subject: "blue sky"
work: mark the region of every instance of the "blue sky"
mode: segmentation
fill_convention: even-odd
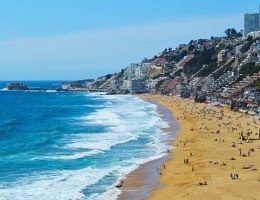
[[[259,1],[255,0],[36,0],[0,0],[0,80],[73,80],[89,78],[96,78],[102,75],[119,71],[133,62],[139,62],[145,57],[150,58],[167,47],[175,48],[182,43],[188,43],[191,39],[208,38],[212,36],[222,36],[227,28],[235,28],[241,31],[243,24],[243,14],[247,12],[258,12]]]

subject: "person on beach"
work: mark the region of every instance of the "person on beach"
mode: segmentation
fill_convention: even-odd
[[[192,165],[192,172],[194,172],[195,168],[194,170],[194,165]]]

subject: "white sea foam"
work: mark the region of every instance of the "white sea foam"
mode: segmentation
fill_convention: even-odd
[[[87,200],[116,200],[118,197],[122,192],[121,190],[115,187],[118,182],[125,179],[127,174],[131,173],[133,171],[139,167],[141,165],[150,161],[158,159],[166,155],[166,153],[162,153],[146,158],[133,158],[127,161],[123,161],[126,163],[130,163],[131,165],[127,167],[122,167],[119,169],[119,173],[118,178],[114,185],[113,186],[109,186],[105,192],[101,194],[95,194],[91,196],[92,197]]]
[[[136,166],[136,168],[141,165],[150,161],[155,160],[167,155],[164,151],[164,153],[161,152],[160,154],[157,154],[153,156],[145,158],[133,158],[123,162],[128,163],[130,163]]]
[[[57,92],[57,90],[47,90],[44,92]]]
[[[89,124],[102,125],[115,125],[120,124],[120,120],[117,114],[109,111],[110,110],[103,109],[101,110],[99,110],[93,114],[88,116],[81,117],[82,120],[85,120],[85,123]]]
[[[87,116],[83,116],[78,119],[82,121],[86,126],[93,125],[97,125],[105,127],[105,129],[108,131],[104,133],[95,133],[95,137],[93,137],[93,134],[83,134],[78,138],[74,139],[70,144],[66,145],[67,148],[78,149],[88,149],[105,150],[109,150],[113,146],[120,144],[125,143],[129,141],[136,140],[142,135],[147,134],[147,132],[156,131],[156,133],[160,132],[160,128],[166,128],[167,123],[162,120],[154,109],[154,105],[143,101],[137,98],[134,98],[130,96],[118,96],[116,95],[112,96],[107,95],[99,97],[101,98],[109,99],[109,102],[114,99],[120,99],[115,106],[111,102],[112,107],[106,108],[108,107],[101,108],[95,112]],[[140,105],[144,104],[144,107],[140,106]],[[148,106],[149,110],[146,110]]]
[[[102,151],[109,150],[112,146],[124,143],[132,140],[136,140],[138,137],[129,133],[121,134],[109,132],[105,133],[99,133],[92,135],[94,134],[81,134],[81,138],[79,134],[77,139],[73,139],[71,143],[65,146],[65,148],[74,149],[92,149]]]
[[[97,150],[93,150],[86,152],[76,153],[72,155],[63,155],[49,156],[45,156],[33,158],[30,160],[35,160],[50,159],[57,160],[55,159],[66,160],[73,160],[82,158],[92,156],[98,154],[104,153],[103,151]]]
[[[113,186],[109,186],[106,191],[107,192],[105,192],[101,194],[94,194],[89,198],[86,199],[88,200],[116,200],[118,197],[122,192],[121,190]]]
[[[105,106],[103,105],[98,105],[88,104],[83,105],[86,107],[95,108],[103,108]]]
[[[106,92],[89,92],[85,95],[88,96],[95,96],[106,95]]]
[[[110,173],[119,168],[120,167],[116,166],[112,168],[98,169],[94,169],[89,167],[84,169],[78,170],[70,170],[56,171],[41,175],[36,174],[31,177],[27,179],[20,180],[12,184],[12,186],[8,188],[0,184],[0,199],[3,200],[7,199],[18,200],[36,199],[40,200],[53,199],[51,200],[70,199],[85,199],[85,196],[82,192],[84,189],[96,183]]]
[[[131,163],[132,165],[121,167],[120,168],[118,171],[118,177],[114,184],[108,187],[107,188],[105,192],[100,194],[94,194],[87,200],[116,200],[118,197],[122,192],[120,189],[116,188],[117,183],[118,183],[126,178],[126,175],[130,173],[136,169],[137,169],[139,165],[145,163],[140,160],[139,159],[139,163]],[[148,161],[150,161],[149,159]]]

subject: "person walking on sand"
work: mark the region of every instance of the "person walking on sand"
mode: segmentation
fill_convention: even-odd
[[[192,172],[194,172],[194,165],[192,165]]]

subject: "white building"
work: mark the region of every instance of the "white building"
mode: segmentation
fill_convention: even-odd
[[[253,39],[260,37],[260,31],[254,31],[256,32],[252,32],[248,33],[246,37],[251,36],[252,36]]]
[[[71,87],[71,83],[62,83],[61,86],[62,89],[65,90],[72,88]]]
[[[110,81],[109,88],[112,89],[116,89],[121,85],[123,84],[123,81],[120,79],[114,79]]]
[[[229,51],[225,50],[222,50],[218,53],[217,58],[218,58],[218,62],[222,62],[227,56],[227,52]]]
[[[131,83],[129,79],[128,80],[124,80],[120,89],[125,90],[130,90],[130,87]]]
[[[131,66],[128,66],[124,73],[125,77],[126,77],[130,78],[135,76],[135,71],[138,66],[138,64],[133,63],[131,64],[129,65]]]
[[[144,77],[148,70],[148,67],[151,65],[148,63],[140,63],[135,69],[135,77],[139,78]]]
[[[145,80],[143,79],[131,79],[130,82],[130,91],[132,94],[143,93],[147,92],[146,87]]]

